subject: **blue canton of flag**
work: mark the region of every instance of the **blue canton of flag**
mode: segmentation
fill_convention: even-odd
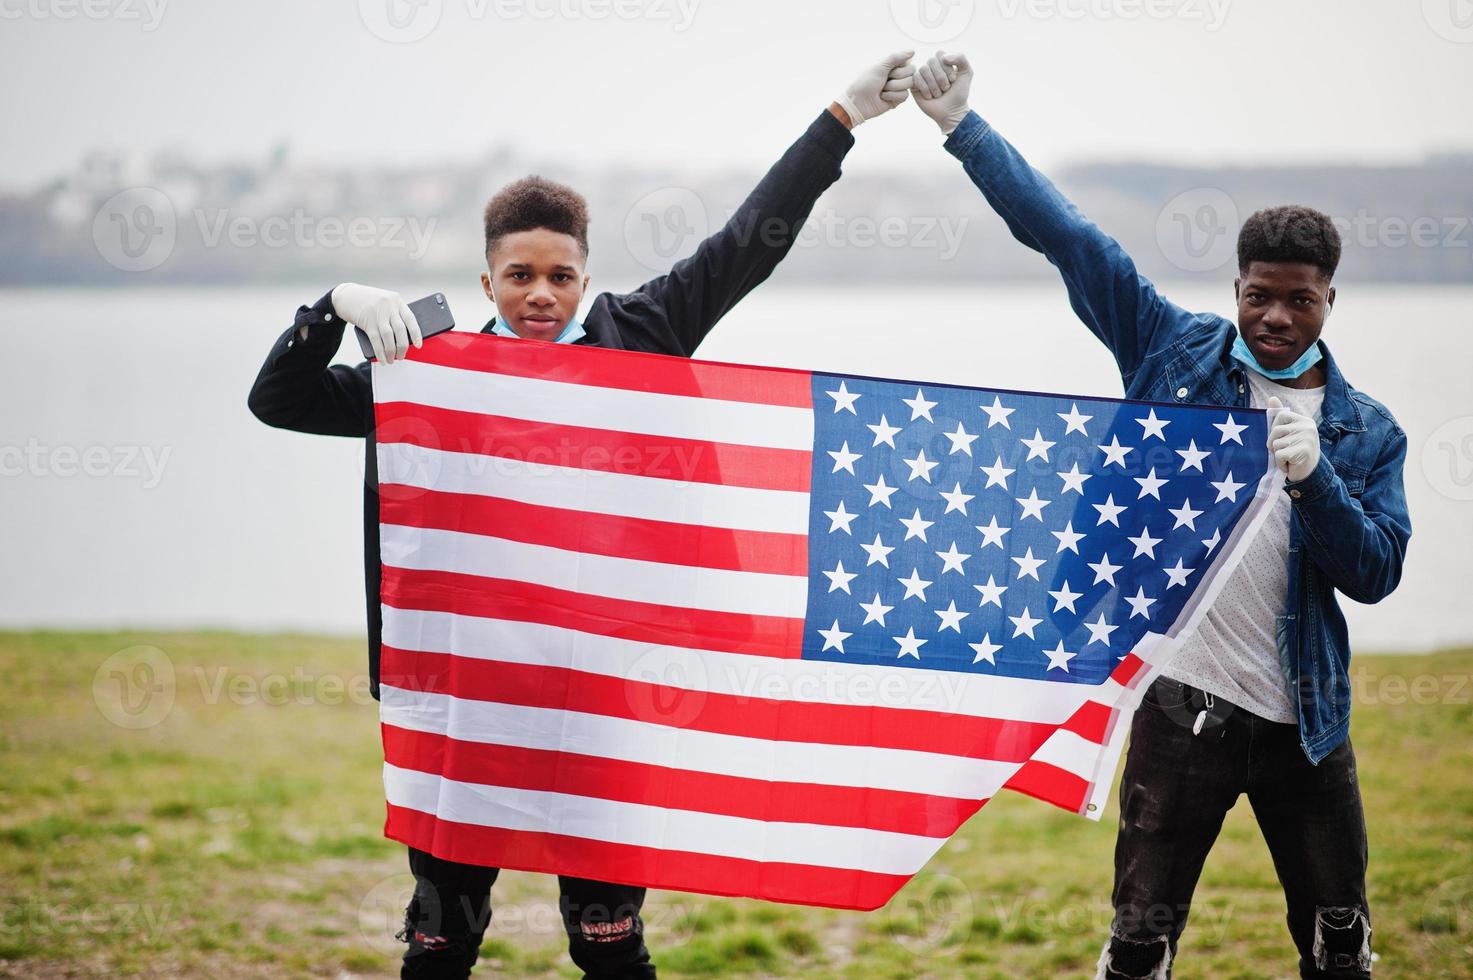
[[[815,427],[809,532],[809,585],[803,658],[905,666],[1099,684],[1146,633],[1169,633],[1251,504],[1268,464],[1265,416],[1262,412],[903,383],[815,373],[812,380]]]

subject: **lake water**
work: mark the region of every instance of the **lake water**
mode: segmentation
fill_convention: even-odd
[[[210,626],[362,633],[360,443],[270,430],[248,414],[244,400],[263,357],[310,289],[222,288],[114,291],[0,290],[0,626]],[[1473,287],[1342,286],[1325,335],[1352,383],[1387,403],[1410,435],[1406,480],[1415,531],[1403,582],[1397,594],[1373,608],[1346,603],[1357,648],[1410,651],[1473,641],[1473,556]],[[1118,396],[1122,390],[1110,356],[1073,317],[1059,285],[1043,282],[1016,286],[815,289],[768,285],[729,314],[700,351],[706,358],[952,383]],[[478,327],[492,311],[475,283],[400,288],[412,297],[443,288],[464,327]],[[1183,285],[1163,290],[1187,308],[1232,312],[1230,291]]]

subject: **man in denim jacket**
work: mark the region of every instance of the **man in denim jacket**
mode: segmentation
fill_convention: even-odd
[[[1336,296],[1331,281],[1340,253],[1340,238],[1327,216],[1303,207],[1274,208],[1250,216],[1239,237],[1238,325],[1213,314],[1191,314],[1163,298],[1113,239],[1101,232],[966,104],[972,70],[963,56],[936,55],[915,74],[917,105],[941,127],[951,152],[1020,242],[1040,252],[1061,271],[1074,311],[1115,356],[1128,398],[1281,409],[1270,432],[1270,447],[1286,477],[1282,498],[1212,607],[1136,712],[1122,785],[1113,895],[1114,923],[1099,965],[1099,977],[1168,977],[1199,873],[1227,812],[1246,791],[1275,863],[1303,977],[1369,977],[1370,923],[1365,892],[1366,834],[1349,733],[1349,640],[1335,592],[1368,604],[1390,595],[1400,579],[1410,527],[1402,485],[1407,438],[1385,406],[1349,386],[1319,335]]]

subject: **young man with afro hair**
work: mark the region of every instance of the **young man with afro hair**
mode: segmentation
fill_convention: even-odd
[[[1320,335],[1337,294],[1332,281],[1341,253],[1340,236],[1328,216],[1301,206],[1258,211],[1243,224],[1238,242],[1237,321],[1183,310],[1162,296],[1118,244],[1092,223],[967,104],[972,70],[964,56],[939,54],[917,68],[914,88],[917,104],[946,134],[945,144],[1020,242],[1042,253],[1062,274],[1073,309],[1116,358],[1127,398],[1276,409],[1269,446],[1286,479],[1268,518],[1199,627],[1149,690],[1134,717],[1121,791],[1111,934],[1099,959],[1099,977],[1168,978],[1200,872],[1227,812],[1245,792],[1267,842],[1287,902],[1287,922],[1303,977],[1369,977],[1371,925],[1366,895],[1367,840],[1354,756],[1348,737],[1350,644],[1336,593],[1370,604],[1390,595],[1400,580],[1410,529],[1403,484],[1407,437],[1385,406],[1350,386]]]
[[[899,52],[866,69],[771,168],[722,229],[703,241],[692,255],[630,293],[599,293],[582,319],[577,314],[588,287],[588,214],[585,199],[568,187],[533,176],[504,187],[486,206],[484,291],[497,313],[481,330],[506,336],[689,357],[724,314],[769,276],[787,254],[819,196],[840,177],[840,165],[854,141],[851,129],[905,101],[910,86],[911,52]],[[310,306],[303,306],[269,354],[248,398],[251,411],[266,424],[303,432],[366,438],[368,472],[363,500],[366,590],[372,691],[378,697],[381,640],[379,518],[370,365],[330,365],[349,322],[367,332],[379,362],[389,366],[422,340],[414,316],[398,293],[345,282]],[[498,869],[457,863],[411,847],[408,860],[418,886],[406,912],[403,977],[465,978],[470,973],[491,915],[489,896]],[[560,876],[561,908],[572,960],[590,978],[654,978],[639,913],[645,889]]]

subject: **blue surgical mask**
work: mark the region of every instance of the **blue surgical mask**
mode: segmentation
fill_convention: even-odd
[[[1234,341],[1231,353],[1233,357],[1260,375],[1273,380],[1285,380],[1298,378],[1322,360],[1323,356],[1318,342],[1312,343],[1294,363],[1284,369],[1268,369],[1260,364],[1240,334]]]
[[[574,318],[566,325],[564,329],[554,341],[559,344],[574,343],[586,336],[586,331],[578,319]],[[492,325],[492,333],[499,336],[517,338],[518,335],[499,319]]]

